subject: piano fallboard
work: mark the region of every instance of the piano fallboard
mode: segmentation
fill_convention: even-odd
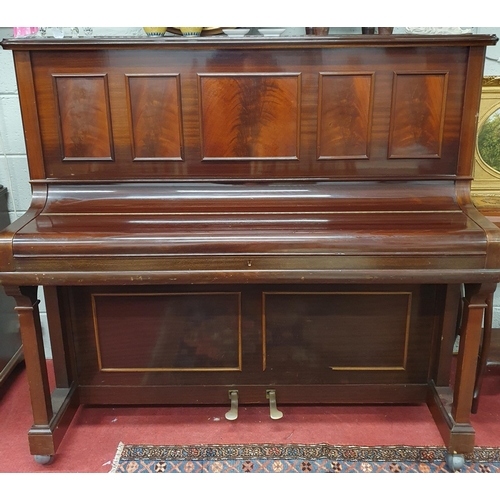
[[[458,202],[454,184],[434,181],[367,181],[363,182],[267,183],[151,183],[72,185],[49,185],[43,209],[16,232],[12,242],[12,262],[16,271],[51,274],[55,272],[142,271],[247,270],[249,275],[257,271],[305,269],[315,271],[326,270],[427,270],[486,269],[488,240],[485,231]]]

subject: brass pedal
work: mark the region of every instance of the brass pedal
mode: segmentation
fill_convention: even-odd
[[[229,398],[231,402],[231,406],[229,411],[225,413],[225,418],[228,420],[236,420],[238,417],[238,391],[236,390],[230,390],[229,393]]]
[[[276,395],[276,391],[274,390],[266,390],[266,397],[269,401],[270,411],[270,415],[271,419],[275,420],[280,419],[283,417],[283,413],[279,410],[277,408]]]

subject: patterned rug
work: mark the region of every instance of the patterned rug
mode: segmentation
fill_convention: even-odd
[[[338,446],[326,444],[316,444],[312,445],[294,444],[187,445],[183,446],[127,445],[120,443],[110,473],[448,473],[452,472],[446,464],[446,449],[442,447],[379,446]],[[465,464],[457,473],[500,473],[500,448],[476,447],[473,453],[465,455]]]

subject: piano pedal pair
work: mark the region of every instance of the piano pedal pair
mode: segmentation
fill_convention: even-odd
[[[266,390],[266,398],[269,400],[270,418],[274,420],[280,419],[283,417],[283,413],[277,409],[276,392],[273,388],[269,390]],[[231,403],[230,410],[225,414],[226,420],[236,420],[238,417],[238,401],[239,395],[237,390],[229,390],[229,398]]]

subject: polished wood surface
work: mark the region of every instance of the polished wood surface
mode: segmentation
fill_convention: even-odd
[[[376,182],[354,183],[275,183],[263,185],[256,183],[225,185],[213,183],[140,183],[101,185],[49,185],[45,206],[38,215],[17,232],[12,248],[15,271],[33,271],[32,282],[39,278],[38,270],[69,271],[94,271],[105,265],[108,270],[132,269],[166,272],[177,269],[225,270],[229,258],[237,269],[265,270],[302,268],[314,270],[366,268],[401,269],[412,275],[414,269],[435,267],[445,274],[446,270],[486,268],[486,238],[482,227],[471,220],[459,205],[452,182],[395,182]],[[416,239],[415,234],[424,231],[427,237]],[[410,270],[405,258],[413,260]],[[415,208],[414,199],[419,199],[419,206]]]
[[[33,191],[31,210],[0,234],[1,279],[17,302],[25,341],[35,424],[29,434],[32,454],[53,455],[77,404],[228,404],[230,390],[238,390],[240,404],[268,404],[266,390],[275,390],[279,404],[358,403],[428,403],[450,453],[471,452],[475,436],[469,420],[483,313],[500,277],[500,230],[474,207],[469,192],[485,47],[497,43],[495,36],[366,36],[227,39],[223,37],[153,39],[5,40],[2,47],[14,50]],[[51,399],[44,364],[35,291],[39,285],[45,288],[57,387]],[[463,309],[461,343],[455,381],[450,382],[452,351],[458,314]],[[466,291],[463,307],[459,308],[461,285]]]
[[[80,381],[87,391],[108,393],[109,402],[120,401],[119,393],[111,394],[109,388],[119,386],[161,385],[165,387],[164,396],[155,396],[150,402],[169,403],[169,388],[179,385],[195,385],[220,386],[221,403],[227,400],[226,384],[230,380],[239,387],[241,401],[265,403],[265,394],[257,388],[271,384],[279,387],[297,383],[297,392],[289,398],[280,397],[281,402],[314,401],[318,391],[316,384],[351,384],[388,385],[391,401],[399,401],[405,384],[427,386],[431,344],[439,332],[434,317],[442,307],[446,289],[443,285],[394,287],[390,286],[247,286],[234,287],[204,286],[91,288],[71,287],[71,301],[79,306],[73,321]],[[348,402],[332,392],[323,396],[332,402]],[[359,398],[353,393],[351,401]]]
[[[456,42],[443,46],[412,37],[381,44],[371,40],[360,50],[360,38],[335,39],[311,42],[304,37],[287,42],[245,40],[239,44],[215,37],[208,45],[204,39],[194,44],[167,40],[151,51],[134,41],[118,50],[108,50],[105,42],[68,44],[63,51],[56,50],[59,44],[8,42],[5,47],[31,48],[30,61],[37,97],[38,124],[43,145],[44,172],[33,172],[33,178],[66,179],[194,179],[317,178],[324,179],[438,177],[456,174],[458,152],[456,132],[463,129],[462,116],[464,100],[468,99],[467,70],[475,59],[467,61],[471,49]],[[144,141],[155,139],[155,148],[166,147],[158,138],[164,133],[168,133],[168,148],[161,153],[142,151]],[[73,129],[76,119],[82,133],[75,135]],[[81,110],[77,103],[83,99],[89,104]]]
[[[110,133],[110,118],[107,103],[108,86],[106,77],[90,75],[69,77],[54,75],[55,84],[57,113],[60,118],[60,137],[62,148],[62,160],[105,159],[112,159],[111,155],[113,150]]]
[[[178,75],[159,75],[127,75],[130,128],[132,139],[134,160],[181,160],[182,154],[180,84]]]

